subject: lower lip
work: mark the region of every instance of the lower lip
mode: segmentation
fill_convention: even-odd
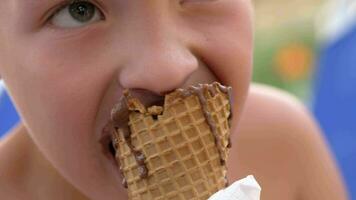
[[[114,150],[112,145],[112,141],[110,135],[105,135],[100,141],[102,149],[102,152],[109,161],[116,167],[118,167],[118,165],[116,161],[115,157],[113,153]]]
[[[101,143],[102,151],[104,155],[108,160],[111,166],[114,171],[113,172],[118,175],[120,175],[116,177],[119,179],[117,179],[121,184],[123,187],[127,189],[127,184],[126,186],[125,181],[123,173],[121,170],[117,161],[115,158],[114,152],[115,152],[114,148],[112,144],[111,136],[104,136],[100,142]]]

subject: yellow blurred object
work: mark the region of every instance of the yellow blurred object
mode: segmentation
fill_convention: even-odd
[[[307,46],[301,43],[291,43],[279,49],[275,55],[275,69],[278,75],[279,75],[284,79],[288,81],[293,81],[302,79],[307,77],[306,76],[310,73],[313,62],[313,54],[311,49]]]
[[[326,0],[287,0],[289,1],[281,0],[253,0],[255,11],[255,25],[257,30],[264,30],[280,26],[292,21],[299,20],[308,20],[313,19],[315,15],[318,11],[320,7]]]

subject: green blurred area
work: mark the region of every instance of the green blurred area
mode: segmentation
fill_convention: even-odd
[[[311,95],[311,87],[315,62],[317,53],[317,42],[314,29],[315,18],[315,14],[313,13],[298,16],[286,17],[283,16],[272,20],[270,18],[268,23],[264,14],[256,13],[257,20],[255,34],[253,82],[255,82],[268,84],[291,92],[305,102],[309,102]],[[278,61],[278,54],[287,54],[284,59],[285,66],[281,67],[288,70],[293,74],[299,71],[293,68],[299,68],[297,59],[300,59],[300,54],[310,56],[310,62],[308,62],[308,66],[302,66],[307,69],[306,74],[297,75],[293,78],[288,78],[288,74],[282,74],[285,72],[279,70]],[[302,47],[295,50],[288,48],[288,46],[295,46],[295,44]],[[276,5],[276,9],[283,9],[283,4]],[[263,10],[263,5],[259,5],[259,9],[256,9],[256,12]],[[320,6],[320,4],[315,4],[315,7]],[[287,51],[290,53],[283,53],[283,51]],[[292,52],[294,51],[303,51],[301,52]],[[273,0],[269,3],[273,4]]]

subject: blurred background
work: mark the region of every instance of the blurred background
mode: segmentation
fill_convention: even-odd
[[[356,54],[356,2],[351,0],[254,0],[255,8],[255,48],[253,81],[272,85],[290,92],[294,94],[304,102],[320,123],[330,147],[334,154],[343,175],[352,199],[356,199],[356,91]],[[0,81],[0,137],[6,133],[19,119],[6,92],[4,85]]]
[[[256,30],[255,41],[254,72],[253,81],[269,84],[289,91],[301,99],[308,107],[319,122],[331,149],[335,156],[349,191],[352,199],[356,199],[356,0],[254,0],[256,12],[255,24]]]

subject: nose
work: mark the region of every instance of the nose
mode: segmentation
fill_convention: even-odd
[[[138,44],[128,60],[120,71],[119,77],[119,81],[124,88],[148,90],[157,94],[162,94],[166,92],[171,91],[183,85],[194,71],[198,70],[198,61],[195,55],[183,44],[176,41],[166,41],[162,40],[157,40],[143,44]]]

